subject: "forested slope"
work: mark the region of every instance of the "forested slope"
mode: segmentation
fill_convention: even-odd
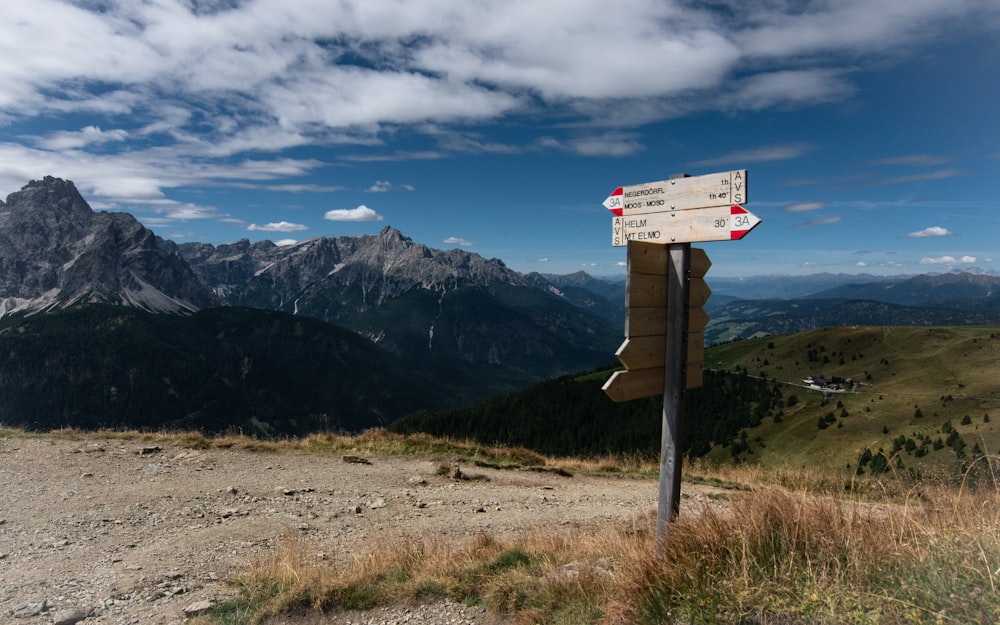
[[[497,396],[464,408],[412,414],[393,423],[389,429],[402,433],[425,432],[433,435],[472,439],[489,444],[497,443],[525,447],[551,455],[656,454],[660,449],[662,397],[614,403],[601,390],[607,373],[576,377],[564,377],[538,384],[524,391]],[[688,392],[684,423],[684,448],[693,456],[705,454],[713,444],[740,447],[741,432],[760,423],[763,418],[782,407],[781,391],[764,381],[741,374],[706,371],[703,387]]]

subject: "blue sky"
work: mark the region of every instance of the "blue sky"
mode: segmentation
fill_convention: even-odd
[[[387,225],[432,248],[456,247],[504,261],[519,272],[622,274],[625,250],[611,246],[611,215],[601,204],[616,186],[747,168],[750,210],[764,222],[741,241],[705,243],[714,265],[708,277],[829,272],[895,275],[956,270],[1000,272],[1000,3],[995,0],[717,0],[709,2],[670,0],[481,0],[258,0],[37,0],[0,4],[0,198],[47,174],[72,180],[95,209],[129,211],[163,238],[224,244],[244,238],[291,242],[317,237],[376,233]]]

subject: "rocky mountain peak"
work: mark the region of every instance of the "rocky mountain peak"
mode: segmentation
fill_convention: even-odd
[[[40,181],[36,180],[9,196],[0,210],[0,316],[13,312],[35,312],[85,302],[99,302],[124,304],[159,312],[187,312],[211,305],[214,299],[180,256],[160,248],[152,232],[127,213],[93,212],[71,181],[47,176]]]
[[[403,235],[403,233],[397,229],[391,226],[385,226],[378,235],[378,242],[384,247],[404,245],[403,246],[413,245],[412,239]]]
[[[45,245],[45,240],[54,234],[58,239],[75,238],[89,225],[93,217],[92,211],[72,182],[46,175],[41,181],[33,180],[19,191],[9,194],[5,204],[0,205],[0,228],[16,229],[21,235],[10,238],[18,253],[24,253],[27,249]]]
[[[73,182],[51,176],[46,176],[41,180],[32,180],[19,191],[9,194],[5,206],[10,212],[17,211],[56,212],[85,219],[93,215],[90,207],[78,191]]]

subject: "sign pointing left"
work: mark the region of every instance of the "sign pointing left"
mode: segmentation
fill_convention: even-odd
[[[616,216],[645,214],[671,210],[686,210],[746,203],[748,199],[747,170],[735,170],[698,176],[675,177],[667,180],[617,187],[602,204]]]
[[[615,216],[623,216],[623,187],[619,187],[609,195],[603,203],[604,206],[611,211]]]

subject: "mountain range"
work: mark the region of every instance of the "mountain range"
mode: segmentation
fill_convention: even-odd
[[[70,181],[45,176],[0,201],[0,356],[0,397],[22,397],[20,405],[0,409],[0,423],[38,412],[25,406],[37,392],[80,399],[88,391],[120,396],[126,386],[150,397],[212,397],[201,403],[174,402],[173,424],[225,422],[225,427],[241,427],[261,419],[291,419],[280,405],[309,405],[305,418],[329,419],[335,408],[302,396],[326,379],[352,380],[357,396],[393,395],[409,385],[357,374],[373,366],[385,371],[419,371],[422,394],[408,406],[402,395],[368,411],[351,407],[349,417],[332,419],[348,430],[387,423],[409,410],[434,409],[513,390],[544,379],[612,364],[624,323],[625,280],[600,279],[583,272],[567,275],[515,272],[501,261],[460,250],[438,250],[416,242],[389,226],[376,235],[318,238],[287,246],[243,240],[228,244],[180,243],[160,238],[126,212],[94,212]],[[706,344],[833,325],[959,325],[1000,323],[1000,277],[966,274],[886,278],[824,274],[812,277],[708,278],[714,294],[706,306],[712,319],[705,331]],[[172,344],[166,361],[216,380],[214,385],[152,366],[129,351],[157,353],[166,336]],[[294,318],[315,320],[328,326],[308,326],[315,344],[336,345],[342,357],[328,362],[297,339],[306,330]],[[94,381],[72,362],[123,372],[103,389],[69,387]],[[83,418],[68,399],[51,399],[47,421],[70,424]],[[255,409],[241,398],[248,396],[247,378],[273,385],[276,391]],[[275,371],[280,365],[315,384],[311,387],[280,376],[253,378],[260,371]],[[156,374],[142,391],[132,383],[144,365]],[[124,425],[131,417],[122,409],[94,422]],[[102,314],[129,326],[131,333],[114,333],[116,325],[97,321]],[[220,408],[237,404],[245,414],[233,422]],[[46,332],[72,337],[74,330],[87,341],[54,340]],[[184,341],[184,335],[214,343],[211,349]],[[113,311],[122,306],[143,313],[124,318]],[[288,364],[321,362],[333,372]],[[324,401],[349,405],[349,398],[326,394]],[[340,340],[342,330],[362,338],[362,343]],[[42,317],[64,311],[48,330]],[[169,328],[154,317],[175,316]],[[77,312],[82,305],[96,306],[99,312]],[[96,349],[103,339],[118,351]],[[237,337],[253,337],[252,345],[240,345]]]
[[[356,396],[392,395],[407,385],[389,385],[372,371],[360,376],[359,361],[378,362],[381,368],[415,371],[427,392],[408,409],[435,408],[522,387],[546,378],[608,364],[621,337],[617,307],[598,295],[573,285],[558,287],[539,274],[521,275],[500,261],[459,250],[436,250],[415,242],[389,226],[376,235],[312,239],[290,247],[244,240],[231,244],[176,243],[159,238],[127,213],[94,212],[70,181],[49,177],[32,182],[0,203],[0,349],[5,376],[0,376],[0,396],[22,398],[20,405],[6,411],[0,405],[0,421],[8,422],[34,410],[23,405],[37,392],[78,397],[86,391],[68,388],[91,378],[65,370],[73,362],[89,362],[91,367],[117,369],[112,355],[93,349],[116,325],[97,323],[92,312],[77,312],[81,305],[126,307],[150,314],[179,316],[171,329],[143,317],[129,318],[134,350],[148,350],[169,335],[177,368],[203,372],[205,362],[215,362],[220,371],[252,370],[220,377],[225,381],[212,391],[212,407],[234,403],[218,395],[227,387],[235,397],[247,389],[235,380],[252,376],[253,369],[273,371],[281,359],[334,366],[342,379],[352,379]],[[347,330],[384,356],[344,357],[340,363],[321,363],[305,344],[293,340],[301,326],[275,319],[275,314],[324,322],[336,331]],[[206,382],[164,372],[171,383],[145,393],[196,396]],[[351,416],[350,429],[392,421],[408,408],[400,401],[392,401],[392,410],[373,406],[368,417]],[[87,336],[87,341],[54,341],[42,330],[41,316],[61,311],[57,332]],[[201,424],[222,417],[202,404],[181,404],[172,423],[181,424],[208,410],[215,416],[196,418]],[[63,400],[47,419],[71,424],[82,419]],[[218,343],[214,352],[176,343],[185,333]],[[249,335],[262,344],[252,358],[232,337]],[[318,385],[331,374],[326,370],[297,368],[298,373]],[[120,334],[106,337],[123,360],[132,357]],[[103,381],[109,388],[85,390],[115,394],[132,384],[119,379]],[[296,400],[289,386],[273,403],[312,404],[303,397]],[[208,321],[207,312],[218,309],[245,310],[240,316],[214,314],[223,321]],[[241,331],[207,333],[214,323],[229,323]],[[320,413],[337,413],[336,397],[332,406],[309,408]],[[338,349],[355,352],[359,345],[340,341]],[[183,389],[170,385],[182,378],[189,380]],[[279,354],[296,346],[299,357]],[[242,365],[217,360],[227,354]]]
[[[958,326],[1000,324],[1000,276],[962,272],[944,274],[886,277],[829,274],[801,277],[759,277],[710,281],[714,292],[705,307],[711,319],[704,332],[707,345],[774,334],[787,334],[824,327],[846,325],[893,326]],[[760,297],[770,292],[781,293],[786,297]]]

